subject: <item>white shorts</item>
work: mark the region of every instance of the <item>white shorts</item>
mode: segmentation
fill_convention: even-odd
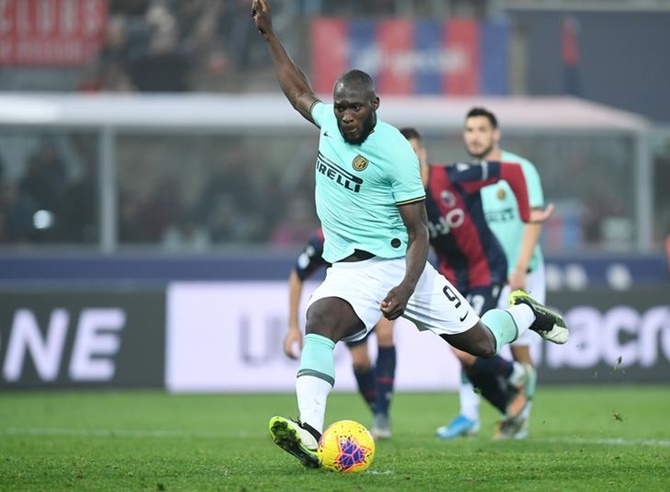
[[[406,258],[392,259],[382,259],[375,257],[367,260],[355,262],[338,262],[328,268],[324,282],[316,289],[310,298],[308,306],[320,299],[331,297],[341,298],[350,304],[365,326],[365,330],[355,335],[344,338],[343,341],[356,341],[361,339],[372,330],[382,316],[380,305],[390,290],[400,284],[405,275],[406,267]],[[445,277],[438,273],[431,264],[427,264],[408,303],[403,316],[414,323],[420,331],[430,330],[437,334],[459,334],[471,328],[479,321],[479,317],[467,301]]]
[[[526,290],[534,299],[543,304],[546,302],[546,284],[544,264],[540,263],[536,269],[528,273],[526,279]],[[539,342],[542,338],[532,330],[528,330],[510,345],[517,346],[528,346],[533,345]],[[510,286],[508,284],[503,287],[498,302],[498,308],[505,309],[509,307]]]

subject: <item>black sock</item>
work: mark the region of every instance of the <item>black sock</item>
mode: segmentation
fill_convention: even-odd
[[[378,393],[375,381],[375,370],[371,367],[366,370],[367,371],[361,372],[354,371],[354,373],[357,383],[359,391],[368,406],[373,413],[375,412],[375,401]]]
[[[396,350],[394,345],[390,347],[379,347],[375,373],[377,392],[374,409],[376,414],[388,415],[394,389],[394,382],[396,366]]]
[[[483,397],[503,414],[505,414],[509,396],[506,389],[502,386],[498,377],[489,373],[482,372],[470,367],[465,370],[468,377],[476,389],[478,389]]]
[[[488,359],[477,358],[473,366],[476,371],[489,374],[503,376],[506,380],[512,374],[514,366],[513,367],[513,362],[507,360],[498,355]]]

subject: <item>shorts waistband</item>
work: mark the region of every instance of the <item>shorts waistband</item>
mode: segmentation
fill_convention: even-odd
[[[375,255],[363,250],[355,249],[353,253],[347,257],[338,262],[355,262],[368,260],[375,257]]]

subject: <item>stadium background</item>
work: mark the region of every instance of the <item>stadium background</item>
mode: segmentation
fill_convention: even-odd
[[[166,387],[173,391],[292,391],[296,364],[282,356],[280,341],[285,331],[287,295],[284,283],[296,253],[317,226],[313,209],[311,168],[317,135],[292,112],[279,93],[262,40],[254,33],[247,1],[8,0],[0,6],[0,388],[84,388]],[[670,76],[661,46],[670,45],[670,6],[667,2],[601,1],[287,1],[275,1],[277,31],[325,98],[336,72],[356,64],[378,78],[382,116],[397,124],[414,124],[424,132],[432,161],[464,159],[458,131],[466,109],[484,103],[500,115],[505,147],[529,157],[542,173],[546,198],[558,206],[541,239],[547,256],[550,304],[565,311],[574,334],[566,347],[537,346],[543,383],[667,383],[670,363],[670,295],[667,252],[670,229],[670,103],[665,82]],[[457,365],[439,344],[403,325],[398,327],[399,391],[455,389]],[[354,389],[346,351],[338,352],[338,391]]]

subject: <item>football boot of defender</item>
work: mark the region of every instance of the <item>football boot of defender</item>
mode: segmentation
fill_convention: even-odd
[[[509,399],[506,408],[506,417],[508,418],[517,419],[525,409],[529,401],[528,390],[531,377],[530,366],[523,364],[523,372],[514,380],[508,382]]]
[[[459,415],[447,425],[440,427],[436,430],[436,436],[441,439],[448,440],[463,436],[474,436],[479,432],[480,426],[479,421],[471,420],[463,415]]]
[[[275,416],[270,419],[269,426],[269,430],[273,441],[281,448],[298,459],[305,467],[312,468],[319,468],[321,467],[317,454],[318,438],[313,434],[299,422],[279,416]]]
[[[392,435],[390,420],[390,418],[388,415],[380,414],[375,414],[373,424],[370,432],[375,440],[375,441],[382,440],[390,439]]]
[[[529,433],[529,415],[525,410],[532,400],[535,392],[536,382],[536,371],[532,365],[523,363],[525,375],[521,379],[523,383],[523,392],[526,400],[523,406],[514,408],[514,403],[512,400],[507,408],[506,414],[503,420],[498,424],[493,440],[500,440],[515,439],[519,440],[527,438]]]
[[[530,327],[530,329],[536,332],[543,338],[557,344],[565,344],[569,338],[569,333],[564,320],[562,316],[531,298],[527,293],[521,290],[516,290],[510,294],[510,305],[514,305],[525,304],[529,306],[535,315],[536,319]]]

